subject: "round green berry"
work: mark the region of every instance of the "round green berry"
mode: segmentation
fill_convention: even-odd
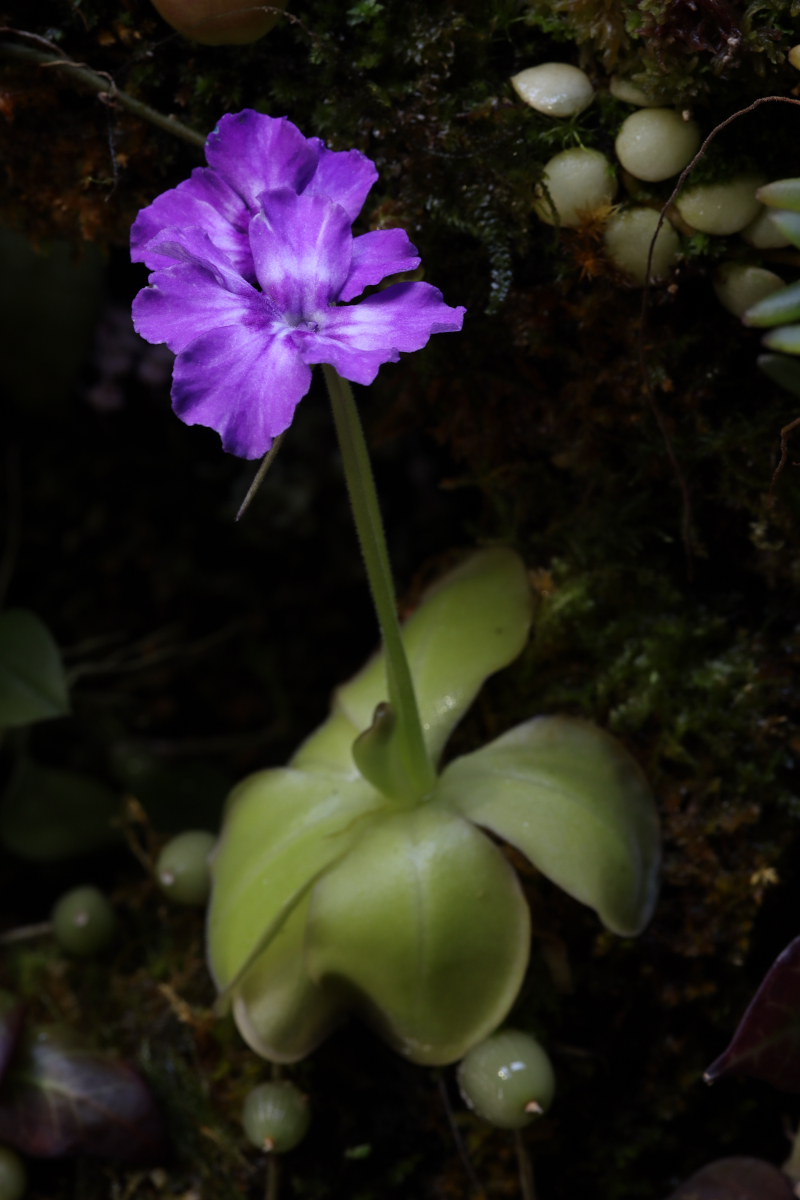
[[[178,904],[202,906],[207,902],[211,887],[211,879],[208,859],[216,839],[212,834],[205,831],[187,831],[175,837],[163,847],[156,864],[156,875],[161,891]]]
[[[91,886],[84,886],[72,890],[64,894],[55,905],[51,918],[55,938],[64,950],[77,956],[90,956],[104,949],[110,942],[114,934],[116,923],[112,907],[102,892]]]
[[[261,1150],[282,1153],[289,1151],[299,1144],[306,1134],[310,1121],[310,1111],[308,1099],[295,1085],[287,1081],[275,1081],[257,1086],[246,1097],[241,1120],[248,1139]]]
[[[554,1072],[546,1052],[534,1038],[524,1032],[506,1030],[495,1034],[471,1050],[460,1063],[457,1074],[460,1089],[466,1103],[479,1115],[496,1126],[508,1129],[520,1129],[549,1109],[555,1090]]]
[[[27,1188],[27,1173],[23,1162],[15,1151],[5,1146],[0,1146],[0,1200],[20,1200]]]

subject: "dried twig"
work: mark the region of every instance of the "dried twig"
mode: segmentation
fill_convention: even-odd
[[[773,492],[777,479],[784,469],[788,452],[788,439],[789,435],[800,423],[800,416],[781,429],[780,434],[781,440],[780,444],[781,450],[781,455],[780,460],[773,474],[769,490],[767,504],[768,509],[772,507],[773,501]]]
[[[662,208],[649,248],[642,301],[639,335],[639,361],[648,402],[664,439],[667,452],[679,483],[683,500],[682,532],[689,574],[691,579],[692,544],[691,535],[691,505],[688,487],[674,451],[665,422],[654,395],[646,359],[645,332],[648,307],[652,260],[656,242],[667,213],[694,167],[701,161],[715,137],[737,119],[752,112],[763,104],[777,102],[800,106],[800,100],[779,96],[760,97],[750,105],[736,112],[715,127],[705,139],[697,153],[681,174],[672,193]],[[785,461],[784,453],[778,472]]]
[[[0,55],[12,60],[42,67],[48,67],[59,71],[78,86],[95,93],[101,100],[118,104],[135,116],[143,119],[201,149],[205,146],[206,139],[204,135],[171,117],[161,113],[117,88],[112,77],[97,72],[68,58],[55,46],[34,34],[6,27],[0,27]],[[49,46],[47,51],[5,40],[10,36]]]

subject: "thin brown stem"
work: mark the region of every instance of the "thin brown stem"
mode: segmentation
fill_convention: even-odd
[[[800,416],[781,429],[780,434],[781,442],[780,440],[781,456],[779,462],[773,474],[769,490],[767,504],[768,509],[772,507],[773,501],[773,492],[777,479],[782,472],[786,463],[788,451],[788,438],[790,434],[800,423]]]
[[[514,1130],[514,1139],[517,1158],[522,1200],[536,1200],[536,1192],[531,1158],[526,1146],[520,1130]]]
[[[693,169],[703,158],[712,142],[719,133],[739,118],[752,112],[763,104],[777,102],[800,106],[800,100],[779,96],[760,97],[750,105],[736,112],[715,127],[705,139],[697,153],[681,174],[673,191],[661,210],[649,247],[642,300],[639,334],[639,362],[648,403],[661,432],[670,461],[677,478],[681,492],[683,505],[682,520],[682,535],[687,558],[687,568],[690,579],[692,574],[692,525],[689,489],[674,450],[670,436],[653,391],[646,358],[645,337],[648,309],[652,260],[657,239],[667,213]]]
[[[206,136],[171,117],[161,113],[117,88],[112,77],[98,73],[84,65],[72,61],[55,48],[48,51],[4,40],[9,35],[26,39],[40,44],[46,40],[25,32],[0,26],[0,55],[12,60],[58,71],[76,85],[94,93],[105,103],[116,104],[138,117],[201,149],[205,146]]]

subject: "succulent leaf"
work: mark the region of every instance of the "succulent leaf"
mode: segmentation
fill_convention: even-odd
[[[790,178],[771,182],[759,188],[756,194],[757,199],[762,203],[770,207],[789,210],[800,213],[800,179]]]
[[[795,283],[770,294],[746,310],[742,317],[743,323],[748,326],[761,327],[769,327],[797,320],[800,316],[800,283]]]
[[[458,812],[518,847],[542,873],[578,900],[594,908],[607,928],[623,936],[637,934],[649,920],[655,903],[660,852],[658,818],[649,785],[637,764],[617,740],[588,722],[566,717],[540,717],[516,727],[481,749],[452,761],[443,772],[434,804]]]
[[[242,782],[231,795],[222,836],[212,861],[213,889],[208,921],[208,949],[212,973],[220,990],[229,989],[275,934],[318,876],[349,851],[362,834],[366,820],[385,806],[385,800],[364,780],[349,781],[282,768],[259,772]]]
[[[450,734],[470,706],[487,677],[516,659],[526,643],[531,619],[531,595],[524,564],[517,553],[503,546],[476,552],[432,586],[403,626],[403,639],[416,692],[426,743],[433,762],[437,761]],[[383,654],[376,654],[358,674],[335,692],[332,716],[300,748],[291,765],[310,770],[335,767],[346,772],[353,740],[371,725],[377,704],[388,700]]]
[[[796,247],[800,247],[800,212],[779,210],[775,215],[773,220],[774,224],[788,241],[792,245]]]
[[[792,355],[800,355],[800,323],[776,327],[762,338],[762,344],[769,349]]]
[[[508,1012],[521,984],[529,955],[529,913],[516,875],[494,843],[467,821],[442,808],[429,804],[376,821],[341,863],[321,877],[312,891],[306,937],[306,959],[310,978],[368,1020],[399,1053],[416,1063],[441,1064],[455,1061],[496,1027]]]

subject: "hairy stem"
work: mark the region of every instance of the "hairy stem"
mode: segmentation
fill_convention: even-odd
[[[350,385],[329,365],[322,366],[328,388],[356,527],[383,639],[389,697],[397,717],[399,743],[411,798],[421,799],[433,788],[435,777],[425,745],[416,697],[399,625],[389,557],[366,443]]]

